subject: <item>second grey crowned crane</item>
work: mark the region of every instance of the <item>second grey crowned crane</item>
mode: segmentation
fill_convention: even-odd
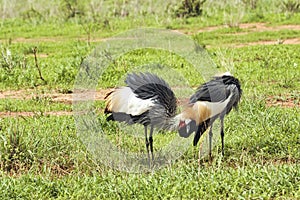
[[[189,136],[196,131],[194,138],[193,145],[196,146],[200,138],[205,131],[210,127],[209,138],[209,155],[211,160],[212,136],[212,128],[214,121],[218,118],[220,118],[221,124],[221,128],[220,132],[222,145],[222,155],[224,155],[224,118],[233,108],[237,109],[242,93],[241,85],[238,79],[234,77],[228,72],[227,72],[222,75],[214,77],[213,79],[201,85],[197,90],[195,94],[190,97],[189,105],[187,109],[180,114],[179,132],[180,136],[185,137]]]
[[[145,141],[148,155],[148,159],[150,162],[149,146],[153,161],[154,157],[153,152],[153,132],[154,126],[163,127],[170,123],[170,119],[174,118],[177,106],[176,103],[177,101],[173,92],[168,84],[164,80],[153,74],[147,73],[132,73],[127,75],[125,82],[127,86],[116,88],[105,96],[106,104],[105,113],[108,114],[107,121],[113,120],[114,121],[124,122],[128,124],[134,124],[136,123],[144,125]],[[147,132],[147,127],[150,126],[150,133],[148,139]]]

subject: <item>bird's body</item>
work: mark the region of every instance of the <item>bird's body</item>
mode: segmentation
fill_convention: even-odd
[[[153,74],[147,73],[141,73],[139,74],[133,73],[128,75],[125,81],[127,85],[122,87],[116,88],[105,97],[106,103],[105,113],[108,114],[107,119],[115,121],[124,122],[128,124],[143,124],[145,131],[145,139],[148,156],[150,161],[149,145],[153,160],[153,128],[157,127],[171,130],[175,128],[179,131],[179,135],[183,137],[187,137],[195,131],[194,146],[196,146],[202,134],[206,131],[208,127],[211,127],[216,119],[220,117],[221,123],[222,153],[223,153],[224,144],[223,139],[224,135],[223,126],[224,116],[230,112],[233,107],[237,108],[242,92],[240,85],[239,80],[227,73],[221,76],[215,77],[210,81],[201,85],[197,90],[195,94],[191,96],[188,107],[181,113],[175,116],[177,105],[177,100],[173,92],[169,86],[164,80]],[[150,126],[150,133],[148,139],[147,132],[147,126]],[[210,130],[210,136],[212,133],[210,128]],[[210,143],[211,144],[211,136]]]
[[[211,155],[211,148],[212,126],[214,122],[219,117],[221,121],[221,124],[222,154],[224,154],[224,129],[223,131],[224,123],[224,119],[225,115],[229,113],[233,108],[237,108],[239,102],[241,97],[242,91],[239,80],[227,73],[223,75],[215,77],[211,80],[201,85],[197,90],[195,94],[191,96],[188,108],[180,114],[181,121],[179,126],[179,134],[183,137],[187,137],[191,134],[196,131],[193,144],[196,146],[202,134],[206,131],[208,127],[211,127],[210,132],[210,157]]]
[[[129,124],[134,124],[136,123],[144,125],[145,129],[146,147],[147,147],[148,157],[150,157],[149,152],[149,144],[153,160],[153,140],[152,135],[154,126],[162,127],[166,126],[169,122],[168,120],[174,117],[176,112],[176,99],[174,93],[166,82],[162,79],[153,74],[147,73],[141,73],[139,74],[133,73],[128,75],[125,81],[127,86],[116,88],[105,97],[107,102],[105,110],[105,114],[109,114],[107,118],[108,121],[112,120],[122,122]],[[147,133],[147,128],[150,124],[150,134],[148,140]]]

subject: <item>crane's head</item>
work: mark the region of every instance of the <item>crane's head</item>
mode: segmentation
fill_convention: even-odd
[[[178,131],[180,136],[186,138],[190,136],[195,130],[196,132],[196,122],[194,120],[188,119],[184,119],[186,120],[182,120],[179,122],[179,126]]]
[[[190,136],[196,129],[196,121],[192,119],[188,115],[187,117],[186,112],[181,112],[183,113],[178,114],[175,118],[176,129],[178,130],[180,136],[186,138]]]

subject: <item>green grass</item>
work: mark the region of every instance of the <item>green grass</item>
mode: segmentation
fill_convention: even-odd
[[[300,32],[300,31],[294,30],[285,30],[273,31],[255,32],[251,32],[246,34],[240,35],[236,35],[233,33],[240,33],[239,28],[237,31],[230,29],[225,28],[225,29],[218,30],[213,32],[214,33],[207,32],[199,33],[194,36],[195,40],[201,44],[212,45],[217,46],[222,41],[221,45],[222,44],[231,44],[248,43],[262,41],[275,41],[274,44],[275,44],[277,40],[281,39],[281,40],[293,38],[297,38],[299,36]]]
[[[153,193],[154,197],[162,196],[191,198],[200,196],[209,198],[218,197],[258,197],[273,198],[282,196],[299,198],[298,186],[299,176],[299,152],[297,147],[300,139],[297,133],[299,126],[298,122],[300,117],[297,109],[288,109],[268,108],[263,104],[253,100],[248,102],[244,100],[241,106],[239,114],[231,114],[226,120],[226,135],[225,139],[226,149],[226,154],[223,159],[218,152],[214,151],[214,161],[211,165],[205,164],[198,170],[197,155],[191,146],[184,156],[175,162],[172,166],[168,166],[152,174],[129,174],[112,170],[99,163],[91,162],[92,156],[87,151],[75,134],[75,127],[72,117],[42,117],[19,119],[4,119],[1,123],[2,134],[1,159],[2,169],[6,169],[8,165],[13,167],[12,174],[17,173],[11,177],[3,172],[2,189],[8,198],[16,197],[53,198],[57,195],[61,198],[69,196],[80,197],[116,198],[120,197],[133,198],[145,198]],[[10,138],[11,133],[21,136],[18,145],[20,151],[16,153],[13,162],[9,161],[5,156],[6,151],[11,151]],[[129,137],[124,137],[125,134],[111,133],[116,139],[126,146],[128,140],[136,139]],[[156,144],[169,139],[160,135],[155,135],[154,140]],[[140,141],[138,148],[144,148],[143,141]],[[103,117],[100,122],[104,127]],[[15,175],[20,178],[14,179]],[[31,196],[35,194],[39,196]]]
[[[285,24],[299,24],[300,12],[290,13],[278,2],[267,0],[257,1],[257,8],[251,8],[249,4],[243,4],[238,7],[215,0],[205,3],[203,16],[187,18],[174,18],[172,10],[177,2],[161,1],[142,1],[137,5],[132,1],[68,1],[85,14],[67,19],[65,1],[54,1],[50,4],[43,1],[35,1],[32,5],[15,2],[14,8],[7,4],[0,3],[1,16],[0,27],[0,91],[29,89],[38,96],[31,99],[0,99],[0,112],[35,112],[33,117],[5,117],[0,119],[0,199],[171,199],[300,199],[300,154],[299,150],[300,142],[300,114],[299,110],[300,66],[299,44],[290,45],[282,44],[245,46],[240,48],[232,48],[230,44],[242,44],[267,40],[275,41],[279,39],[299,38],[299,30],[255,31],[236,27],[219,29],[209,32],[197,33],[199,29],[208,26],[223,25],[227,23],[230,16],[239,15],[231,23],[263,22],[270,26]],[[225,119],[225,157],[221,156],[220,138],[213,150],[213,162],[209,162],[205,156],[198,165],[198,147],[194,147],[190,144],[182,156],[156,171],[144,173],[130,173],[117,170],[106,165],[103,160],[96,159],[81,139],[73,116],[55,116],[42,114],[51,111],[72,111],[72,105],[56,101],[43,95],[56,91],[66,93],[73,90],[75,79],[81,64],[97,45],[103,44],[101,40],[134,28],[142,27],[177,29],[186,33],[190,33],[195,42],[208,47],[207,51],[219,71],[229,70],[241,81],[243,92],[242,100],[238,112],[232,111]],[[163,50],[139,49],[124,54],[112,62],[99,80],[97,88],[109,88],[123,85],[126,73],[133,71],[151,71],[166,79],[173,86],[187,86],[194,88],[205,81],[201,73],[185,60],[177,55]],[[142,126],[137,125],[125,130],[126,126],[106,121],[102,113],[105,106],[104,100],[93,102],[92,110],[107,138],[119,149],[142,153],[146,152]],[[154,134],[154,153],[158,156],[160,150],[176,137],[178,133],[160,132]],[[39,78],[32,50],[36,45],[38,49],[38,63],[45,81]],[[95,7],[94,16],[89,3],[103,3],[102,7]],[[276,102],[290,103],[290,107],[269,105]],[[122,7],[128,12],[128,16],[121,16]],[[35,9],[31,16],[25,15],[31,8]],[[220,137],[217,127],[213,136]],[[195,90],[191,89],[184,94],[189,95]],[[11,53],[11,58],[7,53],[7,48]],[[161,6],[163,2],[169,6]]]
[[[20,112],[25,111],[37,111],[41,112],[54,111],[72,111],[72,106],[64,103],[55,102],[49,97],[40,97],[36,96],[29,100],[9,99],[8,98],[0,100],[0,111]]]
[[[299,165],[289,165],[283,164],[278,167],[270,165],[252,165],[235,169],[224,167],[211,167],[201,170],[200,174],[193,168],[197,168],[196,164],[190,167],[180,166],[180,170],[168,169],[170,170],[162,170],[159,174],[147,175],[127,175],[109,171],[104,174],[94,174],[90,176],[67,175],[62,178],[57,178],[51,179],[47,177],[39,176],[34,176],[27,174],[15,180],[7,178],[2,181],[6,185],[4,193],[8,198],[25,198],[46,199],[53,198],[68,199],[74,197],[88,199],[130,199],[134,198],[143,199],[147,197],[155,198],[181,198],[185,199],[196,198],[207,198],[211,199],[220,198],[262,198],[266,199],[275,198],[292,198],[299,197],[299,186],[296,185],[299,180]]]

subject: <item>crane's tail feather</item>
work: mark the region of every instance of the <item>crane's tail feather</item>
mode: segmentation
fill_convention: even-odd
[[[133,124],[133,118],[129,115],[125,113],[116,113],[114,112],[110,114],[106,119],[108,121],[112,121],[125,122],[129,124]]]
[[[144,125],[148,125],[150,123],[148,118],[144,117],[147,116],[148,112],[146,112],[140,115],[136,116],[135,116],[128,114],[120,112],[113,112],[108,116],[107,116],[106,120],[109,121],[113,121],[124,122],[130,125],[137,123],[143,124]]]

